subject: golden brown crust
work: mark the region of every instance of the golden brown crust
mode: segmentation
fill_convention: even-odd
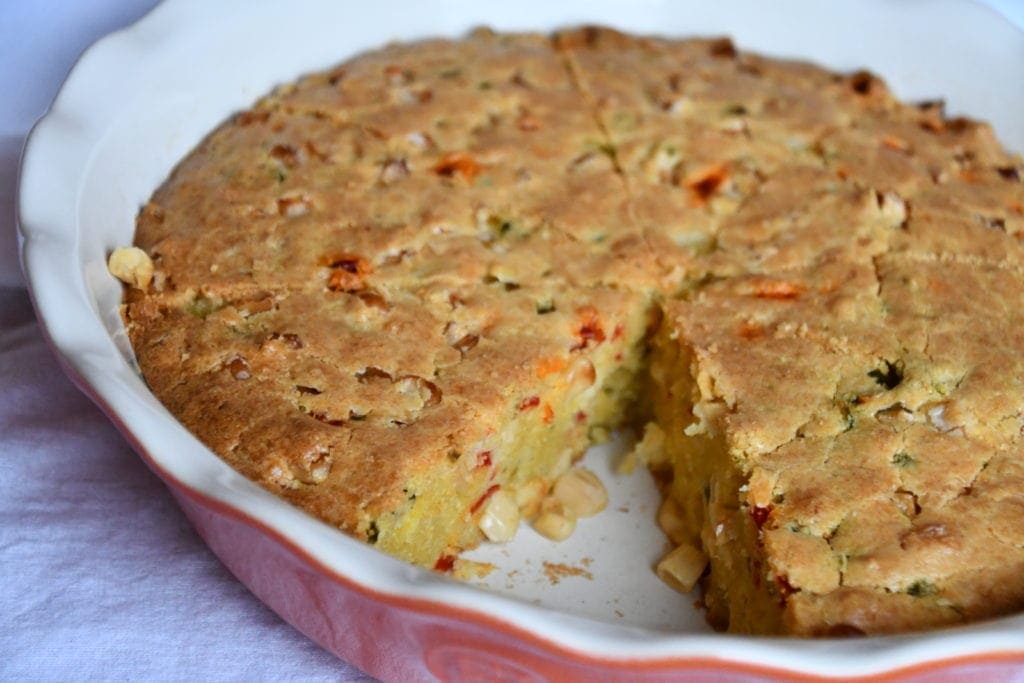
[[[466,39],[390,46],[281,88],[210,135],[140,212],[136,242],[157,264],[152,287],[127,294],[127,327],[147,381],[175,415],[237,469],[337,527],[374,541],[379,519],[412,506],[413,488],[462,457],[474,458],[518,412],[561,393],[575,361],[586,358],[601,385],[644,339],[642,320],[651,301],[665,300],[666,319],[694,363],[695,408],[720,435],[743,480],[732,507],[761,511],[752,534],[762,564],[755,573],[781,595],[779,625],[745,624],[741,628],[813,634],[917,628],[1020,609],[1024,574],[1021,356],[1024,190],[1022,160],[1003,151],[985,124],[945,119],[937,106],[903,105],[871,74],[838,75],[811,65],[747,55],[722,39],[675,41],[586,27],[549,37],[478,32]],[[432,563],[439,549],[459,549],[478,538],[461,526],[430,534],[448,534],[416,561]],[[485,474],[473,471],[468,488],[488,491]],[[517,477],[515,461],[500,465],[502,484]],[[587,437],[565,426],[574,449]]]

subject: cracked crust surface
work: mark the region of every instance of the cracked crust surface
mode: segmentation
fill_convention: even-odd
[[[730,540],[758,562],[743,571],[778,604],[775,621],[728,624],[735,630],[805,633],[880,632],[927,627],[1019,609],[1024,602],[1024,387],[1021,380],[1024,169],[984,124],[943,117],[940,105],[903,105],[871,74],[838,75],[817,67],[738,52],[728,41],[640,38],[589,27],[548,36],[476,33],[466,39],[389,46],[279,89],[211,134],[179,167],[140,214],[135,242],[155,260],[154,284],[127,294],[126,322],[143,371],[155,394],[197,435],[243,473],[346,532],[375,541],[381,516],[408,512],[421,486],[466,486],[468,508],[449,528],[422,527],[420,534],[442,536],[422,558],[398,545],[392,551],[423,563],[476,542],[472,504],[491,485],[486,473],[450,474],[456,459],[479,457],[518,408],[558,394],[583,360],[601,385],[645,338],[645,316],[653,300],[665,309],[663,343],[684,346],[693,377],[691,421],[716,434],[735,471],[728,506],[749,529]],[[576,451],[587,444],[585,416],[557,428]],[[515,485],[515,449],[494,455],[502,484]],[[715,544],[717,521],[705,514],[705,545]]]

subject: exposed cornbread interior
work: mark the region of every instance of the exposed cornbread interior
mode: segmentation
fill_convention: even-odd
[[[595,438],[635,417],[650,418],[643,458],[668,473],[672,540],[682,548],[658,569],[685,589],[709,561],[705,598],[713,622],[734,631],[809,634],[892,631],[928,627],[1020,609],[1024,599],[1024,496],[1021,286],[1024,172],[982,123],[944,118],[939,105],[902,105],[870,74],[836,75],[813,66],[738,53],[728,41],[640,39],[600,28],[547,36],[476,33],[464,40],[389,46],[279,89],[211,134],[176,170],[140,213],[135,243],[153,262],[152,282],[129,278],[124,319],[143,372],[154,392],[186,426],[239,471],[332,525],[414,563],[446,570],[486,533],[504,539],[512,502],[556,538],[575,517],[547,490]]]

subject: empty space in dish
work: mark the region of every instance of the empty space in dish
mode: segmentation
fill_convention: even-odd
[[[652,475],[641,465],[629,474],[618,472],[617,466],[632,445],[632,435],[616,431],[611,441],[590,448],[580,464],[596,473],[609,492],[608,506],[596,516],[579,520],[572,536],[560,543],[547,540],[523,522],[514,540],[504,545],[487,543],[461,556],[466,559],[493,564],[495,568],[484,577],[469,581],[493,591],[566,613],[610,622],[655,629],[693,632],[710,631],[702,611],[695,608],[700,590],[687,594],[677,593],[656,577],[653,567],[671,547],[655,522],[655,515],[661,500]]]

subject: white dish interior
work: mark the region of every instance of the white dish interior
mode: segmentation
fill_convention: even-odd
[[[652,522],[657,499],[649,475],[641,471],[627,478],[610,474],[613,448],[594,449],[587,461],[610,487],[612,500],[604,514],[583,523],[570,541],[552,545],[524,526],[512,545],[480,548],[470,556],[500,565],[477,588],[402,564],[311,519],[236,474],[174,421],[137,375],[117,309],[122,287],[106,273],[105,259],[111,248],[131,242],[136,212],[173,167],[210,129],[276,85],[391,40],[440,35],[458,36],[475,26],[540,30],[581,23],[606,23],[625,30],[673,35],[730,34],[742,49],[809,59],[842,71],[866,67],[882,75],[904,100],[945,98],[948,112],[992,121],[1004,144],[1024,151],[1024,36],[988,9],[965,1],[846,0],[839,2],[737,0],[696,4],[660,0],[487,3],[465,0],[431,0],[417,3],[383,0],[358,6],[315,0],[294,3],[170,0],[132,28],[101,40],[76,66],[47,117],[35,129],[25,154],[20,201],[23,259],[43,322],[63,356],[129,429],[160,467],[188,486],[239,509],[291,539],[325,565],[374,590],[434,600],[495,615],[564,646],[605,658],[717,657],[826,675],[865,674],[939,658],[1024,648],[1024,616],[924,635],[831,642],[740,638],[712,633],[692,604],[696,596],[680,596],[661,584],[648,569],[664,550],[664,539]],[[556,586],[544,573],[544,561],[581,568],[594,577],[564,576]]]

